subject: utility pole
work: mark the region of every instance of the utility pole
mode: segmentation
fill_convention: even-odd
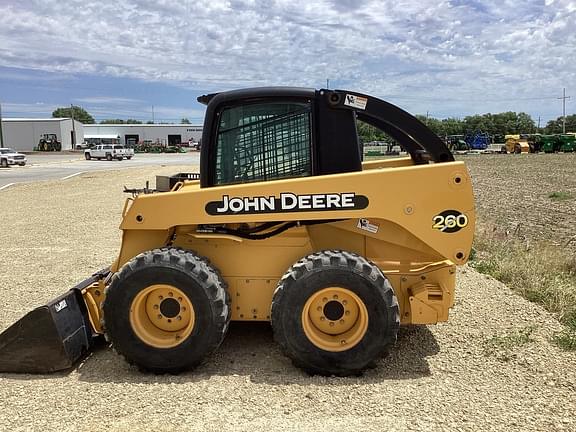
[[[329,89],[329,80],[327,77],[326,82],[326,88]]]
[[[152,123],[156,122],[155,121],[154,114],[154,107],[152,104]]]
[[[570,99],[571,98],[570,96],[566,96],[566,90],[567,89],[563,88],[563,96],[556,99],[562,99],[563,105],[563,118],[562,129],[562,133],[565,134],[565,128],[566,114],[565,107],[566,103],[566,99]]]
[[[4,147],[3,131],[2,126],[2,115],[1,102],[0,105],[0,147]]]

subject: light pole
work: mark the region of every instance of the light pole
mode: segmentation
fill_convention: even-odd
[[[563,96],[557,99],[562,99],[563,103],[563,116],[562,129],[562,133],[565,134],[566,113],[565,111],[566,99],[570,99],[571,98],[570,96],[566,96],[566,90],[567,89],[563,88]]]

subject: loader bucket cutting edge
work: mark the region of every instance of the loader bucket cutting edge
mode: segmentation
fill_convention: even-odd
[[[71,368],[79,359],[90,351],[94,344],[94,337],[86,306],[82,297],[82,289],[94,282],[100,275],[98,273],[47,304],[33,310],[0,334],[0,372],[17,373],[47,373],[59,371]]]

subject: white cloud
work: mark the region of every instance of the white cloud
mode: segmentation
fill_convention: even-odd
[[[510,109],[536,112],[541,109],[553,111],[558,107],[541,107],[536,99],[553,96],[576,82],[574,55],[576,48],[576,3],[572,1],[471,0],[409,1],[377,0],[185,0],[179,1],[137,0],[67,1],[66,6],[55,0],[14,1],[0,5],[0,65],[44,70],[68,74],[89,73],[165,82],[208,91],[247,86],[278,85],[322,86],[327,78],[341,86],[391,99],[413,112],[429,111],[434,115],[463,114]]]

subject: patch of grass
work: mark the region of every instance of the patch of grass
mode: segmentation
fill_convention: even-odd
[[[514,350],[519,347],[523,346],[533,341],[531,335],[536,328],[533,326],[528,326],[524,328],[503,334],[495,334],[484,342],[484,354],[487,356],[494,355],[501,361],[510,361],[516,357]]]
[[[553,192],[548,195],[548,199],[549,198],[556,201],[560,201],[572,199],[572,195],[568,192],[562,191],[556,191],[558,192]]]
[[[559,333],[554,336],[553,341],[556,345],[563,349],[567,351],[576,351],[576,331],[571,329],[566,329]]]
[[[559,247],[546,244],[542,242],[533,242],[488,226],[479,226],[475,241],[476,254],[470,264],[480,272],[489,275],[502,282],[529,300],[543,306],[549,311],[557,314],[558,318],[566,327],[566,331],[554,338],[554,342],[563,349],[576,350],[576,258]]]

